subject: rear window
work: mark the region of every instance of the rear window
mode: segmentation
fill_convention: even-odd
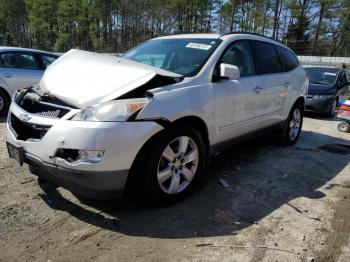
[[[276,48],[282,64],[284,71],[288,71],[292,70],[298,66],[299,64],[297,59],[293,53],[286,49],[282,47],[275,45]]]
[[[269,43],[260,41],[252,41],[252,48],[255,55],[256,63],[258,71],[258,74],[266,74],[277,73],[282,72],[282,70],[278,55],[277,54],[273,45]]]

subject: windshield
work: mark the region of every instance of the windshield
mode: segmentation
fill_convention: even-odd
[[[152,66],[166,70],[186,76],[193,76],[198,73],[213,52],[222,41],[218,39],[158,39],[148,41],[125,53],[122,57]]]
[[[332,85],[334,84],[336,80],[337,74],[339,70],[335,69],[321,68],[305,68],[306,73],[307,71],[308,77],[311,83],[321,84],[328,85]]]

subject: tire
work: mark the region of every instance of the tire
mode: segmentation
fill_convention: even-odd
[[[283,145],[288,146],[294,145],[297,141],[300,135],[302,127],[303,121],[303,115],[304,113],[302,104],[298,103],[296,103],[292,108],[290,112],[286,122],[283,127],[280,134],[280,138]],[[298,118],[298,114],[299,116],[299,121]]]
[[[37,178],[39,184],[44,184],[49,182],[43,178],[39,176]]]
[[[335,115],[337,104],[337,99],[334,99],[332,103],[332,105],[329,112],[326,113],[327,116],[331,118],[333,118]]]
[[[9,107],[10,103],[9,99],[7,95],[4,91],[0,89],[0,116],[5,116],[8,112]]]
[[[346,122],[342,122],[338,124],[338,130],[342,132],[350,132],[350,124]]]
[[[191,191],[197,180],[201,175],[206,163],[206,158],[205,145],[201,134],[195,129],[188,127],[176,127],[164,131],[153,141],[141,157],[143,161],[137,164],[139,172],[143,172],[143,186],[147,197],[159,204],[172,204],[185,198]],[[186,151],[180,149],[180,141],[187,145]],[[188,164],[185,161],[187,155]],[[183,153],[179,154],[180,150]],[[193,158],[193,161],[188,161]]]

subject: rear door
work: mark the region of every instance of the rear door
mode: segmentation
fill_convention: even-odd
[[[256,76],[254,60],[248,40],[241,40],[234,42],[226,48],[221,58],[218,62],[214,74],[219,74],[219,67],[221,63],[231,64],[237,66],[240,71],[240,77],[237,79],[227,80],[223,80],[213,83],[216,102],[215,119],[215,124],[218,130],[219,140],[224,140],[235,137],[253,131],[259,127],[258,123],[261,116],[262,108],[264,105],[264,87],[260,76]]]
[[[35,54],[30,52],[6,52],[0,54],[1,65],[0,70],[0,76],[7,84],[12,90],[16,90],[24,88],[32,85],[38,82],[43,75],[43,71],[37,58]]]
[[[281,121],[283,113],[284,104],[287,100],[288,94],[288,90],[292,85],[290,77],[283,72],[283,68],[276,50],[275,45],[268,42],[260,41],[251,41],[252,47],[254,54],[257,67],[257,72],[260,76],[264,84],[265,90],[265,96],[264,105],[262,108],[262,114],[264,118],[264,125],[269,125]]]

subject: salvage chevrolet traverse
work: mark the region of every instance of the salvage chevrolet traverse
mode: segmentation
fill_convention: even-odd
[[[14,95],[7,121],[7,145],[10,156],[16,159],[20,164],[27,163],[32,173],[44,179],[82,195],[101,199],[120,196],[126,186],[141,185],[146,195],[156,201],[169,203],[184,198],[192,189],[196,181],[201,175],[211,156],[232,142],[248,136],[275,130],[278,138],[286,145],[292,145],[297,141],[301,131],[308,80],[304,71],[292,50],[280,43],[265,37],[242,33],[233,33],[225,35],[209,34],[167,36],[150,40],[125,53],[121,58],[78,50],[71,50],[49,66],[40,82],[31,88],[19,91]]]

